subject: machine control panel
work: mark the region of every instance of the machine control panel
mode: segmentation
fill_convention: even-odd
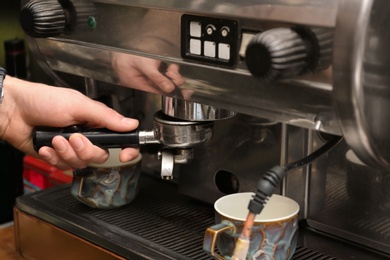
[[[230,67],[235,67],[238,53],[237,47],[238,37],[238,29],[237,22],[233,20],[219,19],[200,16],[188,15],[183,15],[181,19],[181,54],[184,59],[194,60],[205,64],[218,65]]]

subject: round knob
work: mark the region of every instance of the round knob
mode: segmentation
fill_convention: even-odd
[[[333,46],[333,32],[326,28],[311,28],[309,34],[308,30],[306,35],[310,35],[310,42],[316,47],[312,48],[313,50],[313,57],[311,65],[311,70],[324,70],[328,68],[332,62]]]
[[[57,36],[65,32],[67,21],[66,17],[65,12],[60,3],[56,0],[48,0],[44,1],[31,1],[26,4],[22,9],[20,15],[21,25],[25,33],[33,37],[50,37]]]
[[[275,28],[255,35],[250,42],[247,47],[245,56],[247,65],[249,70],[253,75],[270,79],[279,79],[291,77],[302,74],[307,68],[308,54],[306,44],[299,34],[293,30],[288,28]]]
[[[74,1],[66,0],[33,0],[25,5],[22,9],[21,14],[21,22],[23,30],[30,36],[38,38],[59,36],[64,33],[70,34],[68,33],[75,32],[82,33],[90,30],[95,29],[97,21],[97,12],[94,4],[83,0]]]
[[[23,30],[29,35],[33,37],[46,37],[57,36],[64,32],[66,24],[66,19],[65,12],[60,3],[56,0],[49,0],[47,1],[32,1],[27,3],[22,9],[20,16],[20,20]]]

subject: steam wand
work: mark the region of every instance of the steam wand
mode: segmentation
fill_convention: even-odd
[[[252,229],[256,216],[261,213],[270,196],[274,193],[276,187],[284,177],[288,170],[290,170],[305,166],[313,162],[314,160],[328,152],[336,146],[343,138],[341,137],[335,137],[317,150],[300,160],[290,163],[285,166],[275,166],[266,172],[259,181],[256,188],[257,190],[251,201],[249,203],[248,208],[249,212],[246,219],[242,232],[236,243],[235,249],[231,260],[245,260],[250,246],[250,237]]]

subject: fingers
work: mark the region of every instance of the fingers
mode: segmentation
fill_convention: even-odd
[[[119,160],[123,163],[126,162],[133,160],[137,158],[139,153],[139,149],[133,148],[126,148],[121,151]]]
[[[109,155],[107,151],[103,149],[92,144],[87,138],[80,134],[77,133],[70,136],[69,140],[70,148],[67,155],[69,159],[64,156],[61,158],[68,161],[75,159],[76,163],[80,160],[81,162],[100,164],[106,161]]]
[[[39,153],[38,152],[40,159],[41,159],[47,163],[54,166],[59,169],[64,170],[66,170],[72,168],[72,167],[73,166],[69,165],[60,159],[56,152],[53,148],[45,146],[45,147],[40,148]]]
[[[149,77],[151,81],[159,87],[163,92],[164,93],[170,93],[174,91],[175,90],[175,86],[173,82],[162,74],[157,70],[154,71],[150,72],[149,72],[147,76]]]
[[[137,128],[139,124],[138,120],[131,118],[125,117],[114,110],[101,103],[94,101],[96,102],[85,102],[85,105],[83,107],[80,118],[75,118],[79,122],[88,122],[88,126],[99,127],[104,127],[112,130],[119,131],[129,131],[133,130]]]
[[[39,150],[39,154],[44,161],[55,166],[60,169],[77,168],[84,168],[88,166],[88,164],[93,163],[99,164],[105,162],[108,157],[108,152],[105,150],[93,145],[88,139],[80,134],[76,133],[76,134],[71,135],[68,142],[63,136],[57,136],[53,138],[52,142],[53,148],[47,147],[43,147]]]
[[[165,74],[169,77],[176,86],[180,86],[184,84],[185,82],[179,71],[179,66],[175,64],[170,64]]]
[[[54,137],[52,142],[53,148],[47,147],[42,147],[39,151],[39,156],[48,163],[58,168],[63,170],[71,168],[77,168],[81,169],[87,167],[90,163],[99,164],[104,163],[108,158],[109,155],[107,151],[94,145],[85,137],[79,133],[75,133],[70,137],[68,142],[63,136],[58,136]],[[132,148],[126,148],[121,151],[119,160],[122,162],[130,161],[137,158],[140,149]]]
[[[161,65],[161,62],[153,59],[146,58],[142,58],[142,62],[138,65],[139,70],[152,82],[157,86],[160,88],[163,93],[170,93],[175,90],[175,86],[173,82],[168,78],[163,75],[159,70],[159,66]]]

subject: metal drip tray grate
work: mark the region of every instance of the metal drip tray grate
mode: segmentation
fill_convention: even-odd
[[[202,250],[203,236],[206,228],[214,224],[214,212],[211,206],[178,194],[174,186],[169,183],[162,183],[146,177],[141,179],[141,191],[137,198],[128,206],[113,210],[98,210],[90,208],[74,199],[70,194],[68,186],[57,188],[23,196],[18,199],[17,205],[19,209],[44,220],[85,239],[127,258],[134,258],[157,259],[213,259]],[[297,260],[312,259],[332,260],[336,258],[302,247],[298,247],[293,259]]]
[[[329,256],[325,254],[317,252],[313,250],[308,249],[300,246],[298,246],[294,255],[292,259],[295,260],[318,260],[337,260],[337,258]]]

